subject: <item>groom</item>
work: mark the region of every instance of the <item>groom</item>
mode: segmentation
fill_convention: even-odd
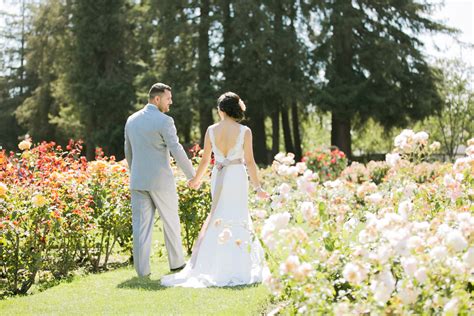
[[[132,213],[133,239],[133,256],[135,268],[139,276],[149,276],[151,267],[149,262],[155,209],[157,210],[163,222],[165,243],[167,249],[170,268],[172,272],[181,270],[185,264],[181,240],[180,223],[178,213],[178,197],[174,177],[170,165],[170,151],[177,163],[189,180],[196,174],[193,167],[178,139],[173,119],[164,113],[169,111],[172,100],[171,88],[163,83],[156,83],[150,88],[148,96],[148,104],[143,108],[129,117],[125,126],[125,154],[130,172],[130,182]]]

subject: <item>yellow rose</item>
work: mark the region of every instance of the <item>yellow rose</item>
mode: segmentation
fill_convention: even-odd
[[[32,144],[31,143],[31,142],[27,140],[22,140],[24,141],[20,142],[18,146],[20,150],[26,150],[30,149]]]
[[[32,203],[37,207],[41,207],[45,205],[46,203],[46,198],[40,194],[36,194],[32,199]]]
[[[7,187],[4,183],[0,182],[0,197],[5,195],[7,192]]]

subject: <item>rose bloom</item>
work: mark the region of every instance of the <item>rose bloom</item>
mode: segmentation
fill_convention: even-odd
[[[435,142],[432,143],[429,147],[430,150],[435,151],[439,150],[441,146],[440,142],[435,141]]]
[[[31,143],[29,140],[23,140],[23,141],[19,143],[18,148],[23,151],[26,150],[30,149],[32,144]]]
[[[474,247],[470,247],[463,256],[463,259],[465,263],[468,268],[474,268]]]
[[[6,184],[5,184],[1,182],[0,183],[0,197],[5,195],[6,194],[8,190]]]
[[[451,232],[447,234],[446,239],[446,244],[451,248],[456,251],[461,251],[467,248],[468,244],[467,241],[459,230],[452,230]]]
[[[303,202],[301,205],[301,210],[303,217],[306,221],[310,220],[314,217],[315,211],[315,210],[314,206],[312,202]]]
[[[41,207],[45,205],[46,203],[46,199],[43,195],[39,194],[38,194],[34,196],[33,195],[32,201],[33,205],[37,207]]]
[[[401,260],[401,264],[406,274],[412,277],[414,276],[417,268],[417,261],[415,258],[411,257],[407,258],[402,258]]]
[[[347,263],[344,268],[343,271],[343,276],[346,281],[352,284],[353,284],[357,285],[362,283],[366,277],[366,273],[358,265],[351,263]]]
[[[386,156],[385,160],[390,167],[394,167],[400,159],[400,155],[397,153],[387,153]]]
[[[292,255],[291,255],[284,261],[286,262],[281,263],[280,268],[280,273],[283,274],[291,273],[297,270],[300,266],[300,262],[298,256]]]
[[[417,280],[421,283],[425,283],[428,278],[427,271],[427,269],[423,267],[421,267],[416,271],[414,275]]]
[[[289,193],[291,189],[291,188],[287,183],[283,183],[279,186],[278,190],[280,194],[285,195]]]

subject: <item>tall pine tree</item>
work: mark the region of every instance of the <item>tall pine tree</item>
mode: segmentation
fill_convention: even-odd
[[[331,112],[332,118],[331,143],[351,156],[351,125],[355,116],[364,121],[371,116],[386,127],[406,125],[410,119],[420,120],[441,107],[441,100],[436,90],[437,77],[428,64],[421,50],[423,45],[417,37],[422,32],[447,30],[444,26],[427,18],[432,6],[425,1],[408,0],[404,1],[338,0],[325,1],[307,0],[302,2],[303,12],[312,31],[310,35],[315,46],[314,55],[315,61],[320,64],[325,74],[317,95],[317,104],[323,109]],[[318,21],[319,25],[312,25],[310,21]]]

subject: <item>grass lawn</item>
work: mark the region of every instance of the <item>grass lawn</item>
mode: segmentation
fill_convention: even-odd
[[[103,273],[76,277],[70,282],[65,282],[41,292],[27,296],[10,298],[0,301],[0,315],[58,315],[147,315],[206,314],[231,315],[257,315],[265,312],[269,297],[269,293],[263,285],[257,285],[227,288],[188,289],[180,288],[166,288],[161,286],[159,280],[162,275],[169,273],[169,269],[166,256],[159,257],[158,251],[154,251],[152,258],[152,275],[150,280],[138,279],[132,265]],[[163,233],[156,228],[153,237],[154,241],[153,245],[162,244]]]

